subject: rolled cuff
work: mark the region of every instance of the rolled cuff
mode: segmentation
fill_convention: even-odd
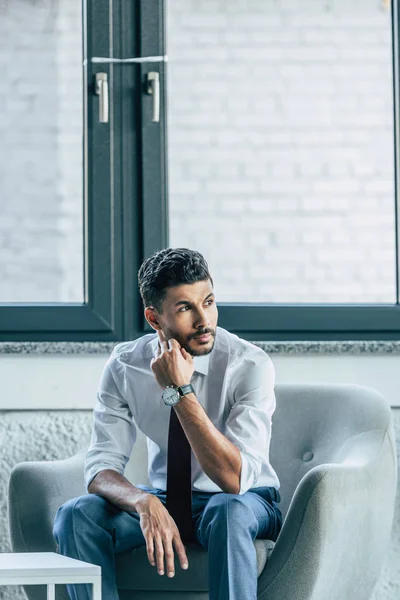
[[[252,460],[242,451],[240,451],[241,458],[242,462],[240,480],[240,486],[239,495],[243,494],[256,485],[258,478],[260,474],[260,470],[255,468]]]

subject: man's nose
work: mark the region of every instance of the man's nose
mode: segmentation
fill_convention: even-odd
[[[208,317],[207,312],[203,309],[199,309],[198,311],[198,315],[196,319],[196,326],[199,327],[200,325],[204,327],[209,327],[210,325],[210,321]]]

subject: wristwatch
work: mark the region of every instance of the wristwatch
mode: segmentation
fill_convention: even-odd
[[[176,387],[173,385],[169,385],[164,388],[162,394],[162,398],[164,402],[167,406],[175,406],[181,399],[185,395],[190,393],[194,393],[194,387],[190,384]]]

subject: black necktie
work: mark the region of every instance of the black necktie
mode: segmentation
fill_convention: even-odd
[[[191,459],[191,448],[174,408],[171,407],[168,442],[167,475],[166,508],[174,520],[179,530],[183,542],[193,540],[192,513]]]

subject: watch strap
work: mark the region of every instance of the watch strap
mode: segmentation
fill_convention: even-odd
[[[180,386],[176,388],[181,397],[182,397],[190,393],[195,393],[193,386],[190,384],[185,384],[187,385]]]

